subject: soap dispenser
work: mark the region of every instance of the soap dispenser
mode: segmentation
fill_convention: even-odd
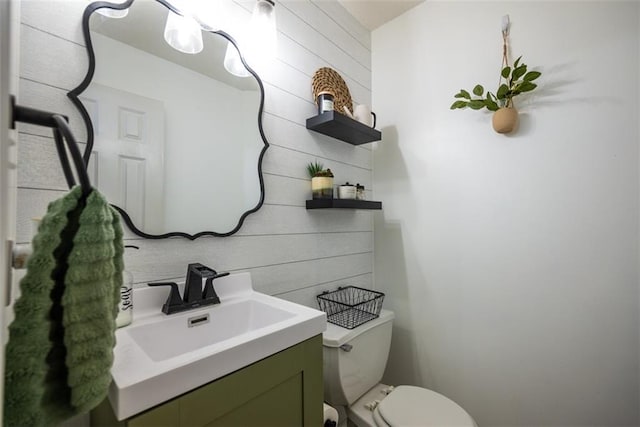
[[[119,328],[130,324],[133,319],[133,275],[128,271],[125,268],[122,273],[123,277],[122,285],[120,291],[120,297],[119,310],[116,319],[116,326]],[[124,245],[125,249],[130,248],[139,249],[139,247],[131,245]]]

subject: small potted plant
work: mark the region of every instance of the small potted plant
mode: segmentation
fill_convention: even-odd
[[[314,162],[310,162],[307,166],[307,170],[311,179],[312,195],[313,199],[333,199],[333,179],[334,177],[330,169],[325,170],[323,164],[316,161]]]
[[[478,84],[472,89],[473,96],[467,91],[463,89],[454,96],[457,100],[451,105],[450,109],[462,109],[468,107],[475,110],[485,108],[494,112],[492,123],[495,131],[499,133],[509,133],[514,129],[518,118],[518,113],[513,102],[513,98],[523,93],[532,91],[538,86],[532,82],[541,76],[541,72],[535,71],[527,71],[527,65],[521,62],[521,56],[514,62],[513,67],[507,65],[501,71],[501,83],[496,93],[489,92],[485,93],[484,87]]]

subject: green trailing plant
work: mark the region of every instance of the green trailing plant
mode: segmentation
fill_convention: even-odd
[[[501,77],[500,81],[504,80],[505,82],[501,84],[495,94],[485,90],[483,86],[479,84],[474,87],[471,94],[467,91],[463,89],[453,97],[458,99],[451,105],[450,109],[462,109],[468,107],[475,110],[486,108],[491,111],[496,111],[501,108],[506,107],[508,108],[513,106],[513,98],[523,93],[530,92],[536,88],[537,84],[532,82],[541,77],[541,72],[537,71],[527,71],[527,65],[521,62],[522,55],[514,62],[513,67],[507,65],[501,71]]]
[[[308,173],[311,178],[316,177],[334,177],[330,169],[324,169],[324,164],[315,161],[308,163],[307,168]]]

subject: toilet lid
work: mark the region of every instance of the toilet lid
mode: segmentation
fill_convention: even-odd
[[[422,427],[435,426],[441,427],[448,426],[461,427],[465,426],[474,427],[476,424],[466,411],[454,402],[443,395],[427,389],[413,386],[398,386],[385,398],[381,401],[375,410],[388,426],[418,426]]]

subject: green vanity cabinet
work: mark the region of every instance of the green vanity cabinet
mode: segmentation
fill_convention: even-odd
[[[123,421],[117,421],[107,399],[91,413],[91,425],[97,427],[108,426],[150,427],[171,426],[307,426],[314,427],[323,425],[322,338],[318,335],[185,394]]]

